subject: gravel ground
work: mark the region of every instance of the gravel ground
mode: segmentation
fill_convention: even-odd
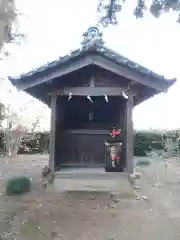
[[[9,161],[5,158],[0,158],[1,164],[0,177],[1,181],[0,212],[0,235],[3,239],[30,240],[34,239],[39,240],[49,240],[53,239],[58,240],[62,239],[71,240],[117,240],[121,239],[125,240],[150,239],[157,240],[161,239],[166,240],[172,239],[175,240],[180,238],[180,229],[179,225],[180,215],[180,165],[176,159],[172,159],[168,160],[167,177],[165,173],[165,167],[163,161],[152,161],[151,166],[138,168],[137,171],[141,172],[142,176],[138,183],[140,187],[136,192],[134,197],[130,196],[113,197],[109,192],[88,191],[55,193],[51,187],[44,191],[40,183],[40,174],[42,167],[46,165],[47,161],[47,156],[39,155],[33,155],[29,156],[19,156]],[[11,176],[23,175],[22,174],[32,177],[33,181],[36,185],[32,192],[23,196],[13,197],[7,197],[3,195],[3,189],[5,181]]]

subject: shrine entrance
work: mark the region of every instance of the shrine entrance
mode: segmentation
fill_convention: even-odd
[[[56,133],[56,137],[55,156],[57,167],[99,167],[104,167],[105,161],[105,141],[109,140],[111,137],[109,133],[111,132],[113,126],[115,126],[122,129],[124,128],[124,122],[125,100],[123,97],[91,96],[93,97],[79,96],[73,96],[70,100],[68,96],[61,97],[63,96],[57,98],[57,110]],[[122,139],[123,137],[123,129],[122,131]]]

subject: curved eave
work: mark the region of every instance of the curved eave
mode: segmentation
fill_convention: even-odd
[[[15,86],[19,91],[19,86],[22,81],[21,78],[14,78],[10,76],[8,76],[8,80],[10,81],[13,86]]]
[[[160,91],[153,89],[152,89],[147,92],[148,91],[143,91],[143,94],[139,94],[137,98],[136,98],[134,103],[136,107],[136,105],[138,105],[147,100],[154,97],[154,96],[163,92],[166,93],[171,86],[176,83],[177,79],[175,78],[171,79],[167,79],[165,80],[166,82],[166,89],[165,87],[164,91]]]
[[[177,78],[174,78],[170,79],[166,79],[166,80],[168,84],[168,89],[170,87],[177,82]]]

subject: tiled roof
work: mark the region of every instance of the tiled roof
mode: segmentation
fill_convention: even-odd
[[[160,75],[157,74],[152,71],[133,61],[118,53],[113,51],[105,46],[102,40],[102,33],[101,35],[99,34],[98,36],[91,39],[90,41],[87,35],[83,41],[83,43],[82,47],[74,51],[70,52],[70,54],[60,57],[56,60],[52,62],[50,62],[42,66],[18,77],[9,77],[9,80],[12,82],[22,79],[26,79],[27,76],[28,78],[36,73],[42,73],[48,69],[49,71],[52,67],[53,69],[56,67],[60,66],[60,65],[65,63],[72,59],[82,55],[85,53],[90,52],[96,52],[105,57],[117,63],[138,71],[142,73],[159,79],[166,80],[164,76]]]

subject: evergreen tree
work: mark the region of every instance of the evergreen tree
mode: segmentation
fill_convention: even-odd
[[[175,11],[179,13],[178,16],[177,22],[179,22],[180,24],[180,1],[178,0],[153,0],[149,8],[146,5],[145,1],[143,0],[136,0],[137,2],[136,6],[133,12],[136,17],[137,18],[141,18],[145,15],[144,14],[145,11],[149,11],[153,16],[157,18],[164,12],[168,12],[171,10]],[[107,26],[110,24],[116,24],[118,23],[117,18],[117,13],[121,11],[126,0],[111,0],[105,1],[107,0],[100,0],[100,1],[97,9],[99,13],[104,12],[106,13],[104,15],[100,17],[99,24],[102,24],[103,26]]]

